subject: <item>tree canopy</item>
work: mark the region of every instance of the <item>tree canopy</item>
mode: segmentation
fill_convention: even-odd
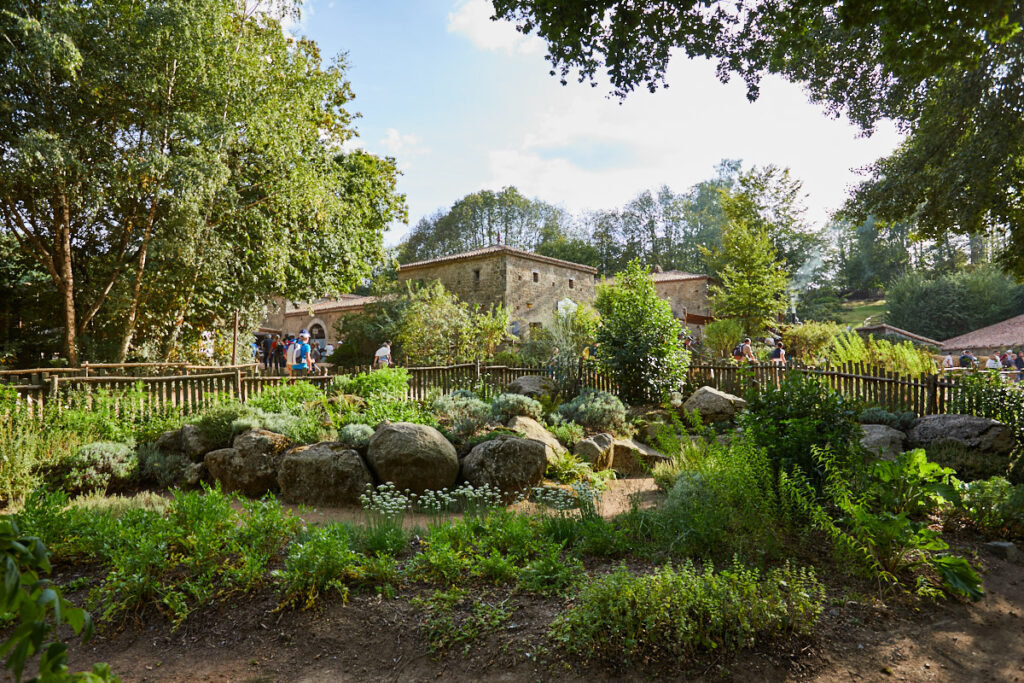
[[[341,154],[341,144],[353,135],[348,104],[352,97],[342,60],[324,66],[316,44],[284,33],[278,15],[232,0],[69,0],[65,2],[19,2],[0,11],[0,209],[2,228],[44,269],[60,297],[66,356],[76,364],[83,342],[91,356],[124,358],[139,337],[166,357],[187,336],[223,323],[238,309],[253,323],[271,294],[300,299],[350,289],[382,257],[381,232],[389,221],[404,217],[404,201],[395,191],[395,163],[360,152]],[[284,11],[297,11],[296,3],[285,2]]]
[[[887,222],[912,222],[922,236],[936,238],[947,233],[994,234],[1000,243],[1003,265],[1024,277],[1024,207],[1020,190],[1024,177],[1024,8],[1017,0],[919,0],[756,0],[742,3],[600,0],[584,3],[566,3],[553,0],[492,0],[497,18],[514,20],[523,32],[536,31],[548,44],[548,58],[564,83],[572,72],[596,85],[598,72],[603,70],[615,95],[623,98],[640,85],[652,91],[663,85],[673,50],[715,61],[722,81],[736,75],[746,82],[749,99],[756,99],[762,75],[773,72],[800,84],[833,115],[845,114],[868,132],[882,117],[896,120],[909,135],[895,153],[871,166],[868,180],[856,190],[846,212],[859,222],[873,214]]]

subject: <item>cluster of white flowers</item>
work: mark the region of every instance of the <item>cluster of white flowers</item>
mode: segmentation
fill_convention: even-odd
[[[439,491],[427,491],[420,496],[412,496],[418,510],[422,512],[436,514],[448,512],[489,510],[504,507],[504,498],[500,490],[487,484],[480,487],[475,487],[470,484],[465,484],[451,491],[446,488]]]
[[[673,407],[677,408],[681,406],[683,402],[683,397],[681,393],[673,391],[669,395],[669,405]]]
[[[558,511],[565,511],[578,509],[584,514],[596,514],[601,494],[599,489],[587,481],[580,481],[572,484],[571,488],[549,487],[534,487],[531,492],[531,499],[536,503]]]
[[[365,491],[360,497],[361,506],[368,513],[386,518],[398,518],[411,508],[413,494],[409,490],[399,491],[393,482],[388,482],[375,488],[368,483]]]

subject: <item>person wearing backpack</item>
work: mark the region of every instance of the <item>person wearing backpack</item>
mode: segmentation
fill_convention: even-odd
[[[311,361],[309,340],[310,336],[308,332],[304,330],[299,334],[299,339],[294,346],[293,357],[293,361],[290,367],[292,372],[292,376],[303,376],[307,374],[310,368]]]
[[[963,350],[959,358],[959,366],[962,368],[972,368],[974,365],[974,360],[970,354],[965,350]]]
[[[771,351],[770,360],[771,365],[778,366],[785,366],[787,360],[784,346],[782,341],[778,341],[775,345],[775,348]]]

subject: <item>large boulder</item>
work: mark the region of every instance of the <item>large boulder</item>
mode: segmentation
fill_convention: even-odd
[[[155,448],[161,452],[166,454],[173,453],[179,453],[182,451],[181,436],[181,429],[176,429],[163,432],[157,437],[155,444]]]
[[[220,484],[224,492],[237,492],[255,498],[277,490],[277,463],[275,457],[260,455],[246,457],[234,448],[225,448],[212,451],[205,455],[204,462],[211,477]]]
[[[290,445],[290,441],[282,435],[262,429],[250,429],[235,437],[232,447],[207,452],[203,459],[210,476],[221,484],[224,491],[236,491],[250,497],[259,497],[269,492],[278,491],[277,470],[283,453]]]
[[[906,448],[906,433],[886,425],[874,424],[864,424],[862,427],[863,435],[860,442],[866,452],[880,459],[894,461]]]
[[[613,464],[613,446],[615,439],[610,433],[600,433],[581,440],[575,444],[574,453],[592,466],[595,471],[608,470]]]
[[[991,419],[965,415],[931,415],[917,419],[908,433],[908,445],[912,448],[925,448],[930,459],[942,465],[954,468],[961,478],[970,480],[1006,474],[1009,463],[1009,457],[1015,446],[1013,431],[1005,424]]]
[[[232,446],[244,456],[249,457],[260,455],[271,456],[278,456],[288,449],[292,444],[290,440],[283,435],[263,429],[249,429],[235,437]]]
[[[403,422],[382,424],[371,437],[367,451],[368,464],[381,482],[391,482],[400,490],[407,489],[415,493],[452,487],[458,478],[459,464],[455,448],[440,432],[429,426]]]
[[[291,503],[324,506],[356,505],[367,486],[373,484],[373,477],[358,453],[340,442],[323,442],[315,444],[297,447],[285,452],[278,467],[277,479],[283,500]]]
[[[506,501],[513,499],[519,493],[528,490],[542,481],[547,467],[547,448],[542,442],[532,439],[523,439],[511,437],[500,437],[476,445],[462,461],[462,478],[468,483],[475,487],[489,486],[497,489],[504,494]]]
[[[182,453],[193,463],[201,463],[206,453],[216,448],[219,444],[212,444],[203,439],[201,432],[194,424],[185,424],[179,430],[180,434],[179,438]]]
[[[740,397],[706,386],[698,388],[683,405],[683,410],[686,414],[698,411],[702,420],[707,424],[719,422],[732,421],[746,406],[746,401]]]
[[[632,439],[618,438],[612,443],[612,461],[611,465],[621,476],[641,476],[649,474],[655,465],[661,462],[672,462],[669,457],[652,448]]]
[[[507,388],[506,392],[528,396],[529,398],[539,399],[549,397],[553,395],[557,392],[557,387],[553,380],[545,376],[537,375],[526,375],[516,378]]]
[[[556,456],[566,453],[565,447],[542,425],[532,418],[524,416],[514,416],[506,423],[508,428],[521,433],[527,438],[537,440],[544,444],[547,449],[549,460]]]

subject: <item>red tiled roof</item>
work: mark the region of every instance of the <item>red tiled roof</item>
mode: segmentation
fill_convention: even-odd
[[[941,347],[943,351],[949,351],[961,349],[996,348],[1017,348],[1024,345],[1024,314],[1000,322],[942,342]]]
[[[691,273],[677,270],[669,270],[671,271],[653,272],[650,274],[652,279],[655,283],[683,281],[707,279],[708,280],[713,279],[708,275]],[[606,280],[610,283],[614,283],[616,279],[614,276]]]
[[[504,253],[535,261],[557,265],[589,273],[597,273],[597,268],[537,254],[532,252],[503,245],[494,245],[461,253],[400,265],[399,272],[410,270],[433,265],[487,257],[496,254]]]

